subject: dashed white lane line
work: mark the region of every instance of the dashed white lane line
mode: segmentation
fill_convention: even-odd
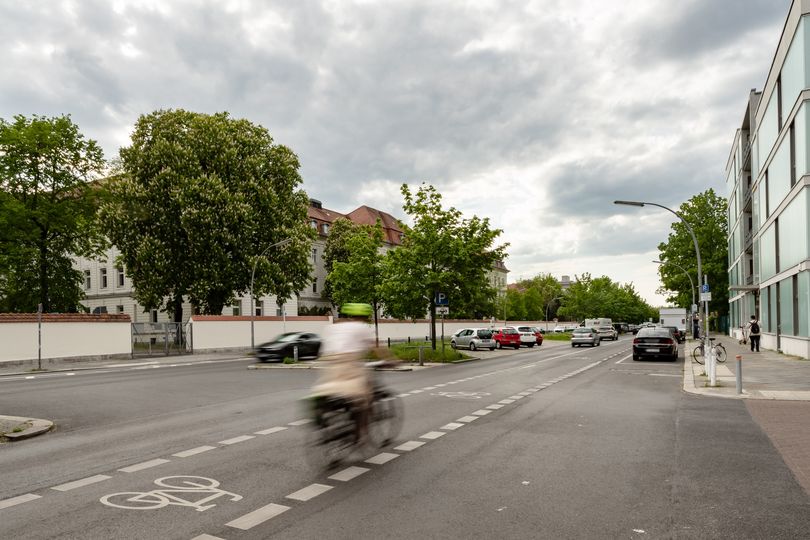
[[[26,376],[25,378],[26,380],[35,379],[35,376]]]
[[[210,535],[206,534],[203,534],[193,538],[192,540],[225,540],[220,537]]]
[[[628,359],[632,357],[632,354],[631,354],[629,355],[628,355],[615,362],[615,364],[618,364],[623,362]]]
[[[218,444],[226,445],[230,445],[235,444],[249,440],[256,437],[252,435],[244,435],[224,440],[219,442]]]
[[[410,393],[401,393],[403,394],[398,394],[397,397],[401,398],[406,397],[410,395]]]
[[[370,464],[381,465],[399,457],[399,454],[396,454],[384,452],[365,460],[365,462]]]
[[[4,500],[0,501],[0,509],[8,508],[13,506],[41,498],[41,496],[39,495],[29,493],[29,494],[22,495]]]
[[[472,415],[481,416],[487,415],[491,413],[492,411],[493,410],[480,409],[480,410],[473,412]]]
[[[369,471],[371,469],[356,466],[352,466],[343,470],[328,477],[329,479],[334,480],[346,482],[351,480]]]
[[[286,498],[305,502],[326,492],[334,488],[331,486],[322,484],[314,483],[287,496]]]
[[[432,386],[430,387],[425,387],[423,390],[427,391],[432,390],[437,388],[437,386]]]
[[[434,385],[438,388],[446,386],[446,384],[444,383],[440,384]]]
[[[209,446],[201,446],[173,454],[173,457],[178,457],[183,458],[192,456],[211,450],[215,449],[217,447]]]
[[[161,465],[171,461],[167,459],[158,458],[160,459],[155,459],[144,462],[119,469],[118,471],[127,473],[131,473]]]
[[[412,394],[416,394],[421,393],[425,390],[421,389],[416,389],[418,390],[411,390],[410,393]]]
[[[447,430],[455,430],[465,425],[465,424],[457,422],[451,422],[441,427],[440,429]]]
[[[71,482],[52,487],[51,489],[58,491],[69,491],[77,488],[107,480],[112,477],[105,475],[96,475]]]
[[[486,407],[484,408],[492,410],[497,410],[503,407],[505,405],[501,404],[493,404]]]
[[[302,420],[297,420],[289,423],[288,425],[291,426],[299,426],[307,424],[311,422],[311,419],[300,419]]]
[[[408,441],[394,448],[394,450],[401,451],[411,451],[422,446],[427,443],[423,441]]]
[[[474,421],[478,419],[478,416],[467,415],[456,420],[456,422],[468,423]]]
[[[526,396],[520,395],[514,395],[512,396],[508,396],[510,397],[508,398],[516,401],[524,398]]]
[[[65,376],[74,376],[77,374],[74,372],[68,372],[70,373],[66,373]]]
[[[515,400],[513,399],[504,399],[498,402],[500,404],[510,404],[515,402]]]
[[[254,433],[257,435],[267,435],[282,431],[288,429],[287,427],[277,426],[278,427],[267,428],[269,429],[261,430]]]
[[[431,439],[429,440],[437,439],[442,436],[446,434],[445,432],[433,431],[431,431],[420,436],[419,438],[422,439]]]
[[[271,503],[230,522],[226,523],[226,526],[242,530],[247,530],[268,520],[277,516],[290,509],[290,507],[273,503]]]

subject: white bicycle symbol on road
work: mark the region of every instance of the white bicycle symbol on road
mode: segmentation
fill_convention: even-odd
[[[171,476],[157,479],[154,483],[164,489],[158,489],[147,492],[123,492],[106,495],[100,499],[101,503],[116,508],[142,510],[150,510],[162,508],[172,505],[192,507],[199,511],[203,511],[215,507],[217,504],[205,504],[222,496],[229,496],[231,501],[241,501],[242,496],[219,489],[220,483],[213,479],[196,476]],[[185,499],[175,494],[208,494],[208,496],[195,501]]]

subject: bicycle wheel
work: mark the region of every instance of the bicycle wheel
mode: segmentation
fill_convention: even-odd
[[[307,430],[307,459],[312,467],[318,470],[328,470],[336,467],[348,457],[356,446],[356,422],[349,404],[337,405],[333,404],[319,413],[318,421],[314,423],[312,429]]]
[[[387,390],[378,390],[375,394],[371,409],[369,421],[369,437],[372,444],[380,448],[390,445],[400,432],[403,421],[402,407],[401,398],[397,397]]]
[[[703,348],[700,344],[693,349],[692,354],[692,359],[697,363],[704,366],[704,357]]]
[[[715,358],[718,363],[724,363],[727,358],[727,352],[722,344],[718,343],[714,348],[715,352]]]
[[[153,492],[121,492],[107,495],[99,499],[101,503],[112,507],[124,509],[147,510],[158,509],[167,506],[170,502],[169,498]]]

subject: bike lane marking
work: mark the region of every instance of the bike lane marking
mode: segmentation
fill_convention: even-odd
[[[171,455],[174,457],[178,457],[183,458],[192,456],[211,450],[215,449],[217,447],[209,446],[201,446],[173,454]]]
[[[476,416],[469,415],[460,418],[455,421],[457,422],[468,423],[476,420],[480,417]]]
[[[420,436],[419,438],[432,440],[437,439],[442,436],[446,434],[445,432],[433,431],[431,431]]]
[[[394,448],[394,450],[401,451],[405,451],[409,452],[426,444],[424,441],[415,441],[411,440],[413,441],[408,441]]]
[[[171,461],[167,459],[157,458],[159,459],[155,459],[118,469],[118,471],[127,473],[131,473],[139,471],[161,465]]]
[[[452,422],[445,425],[438,429],[449,430],[455,430],[465,425],[465,424],[457,422]]]
[[[311,422],[311,419],[301,419],[289,423],[288,425],[291,426],[299,426],[307,424]]]
[[[289,428],[285,427],[277,426],[279,427],[274,427],[267,429],[258,431],[253,434],[260,435],[267,435],[279,432],[287,429]]]
[[[105,475],[96,475],[71,482],[52,487],[50,489],[63,492],[107,480],[112,477]]]
[[[328,477],[330,479],[345,482],[349,481],[369,471],[370,469],[362,467],[355,466],[351,466],[343,470]]]
[[[253,511],[227,523],[226,526],[242,530],[248,530],[287,511],[290,507],[273,503],[271,503]]]
[[[381,465],[399,457],[401,454],[395,454],[386,452],[382,452],[382,453],[365,460],[365,462],[370,464]]]
[[[14,506],[41,498],[41,496],[39,495],[29,493],[29,494],[22,495],[4,500],[0,501],[0,509],[2,509]]]
[[[251,435],[244,435],[232,438],[217,442],[218,444],[227,445],[231,445],[243,442],[255,438],[255,436]]]
[[[286,496],[285,498],[305,502],[326,492],[334,488],[333,486],[316,483],[310,485]]]

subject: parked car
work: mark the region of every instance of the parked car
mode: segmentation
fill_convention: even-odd
[[[571,347],[581,346],[586,344],[592,347],[601,345],[600,344],[601,339],[596,329],[584,327],[579,327],[574,329],[571,338]]]
[[[639,325],[635,324],[630,324],[629,327],[629,331],[633,334],[635,335],[638,331],[640,327]]]
[[[633,360],[640,360],[645,357],[659,357],[663,356],[675,362],[678,357],[678,341],[669,329],[661,327],[646,327],[640,329],[633,341]]]
[[[544,330],[540,328],[536,327],[531,327],[533,332],[534,332],[536,339],[536,343],[538,346],[542,345],[544,338]]]
[[[495,342],[492,338],[492,333],[489,329],[479,328],[466,328],[458,331],[452,336],[450,344],[452,348],[466,348],[472,351],[479,349],[495,349]]]
[[[496,346],[499,349],[505,347],[512,347],[516,349],[520,348],[520,335],[516,329],[512,327],[504,327],[500,328],[496,328],[492,330],[492,338],[495,342]]]
[[[563,326],[555,326],[553,330],[553,333],[564,333],[566,330],[567,329]]]
[[[537,337],[533,328],[528,326],[519,326],[515,328],[519,332],[521,345],[524,345],[530,348],[534,347],[537,343]]]
[[[263,343],[257,346],[255,352],[255,357],[261,362],[271,362],[276,361],[280,362],[287,358],[295,358],[295,349],[297,346],[299,359],[310,358],[318,358],[321,347],[321,339],[317,334],[306,332],[288,332],[278,336],[269,342]]]
[[[669,329],[678,340],[679,344],[685,342],[686,338],[685,331],[681,331],[680,329],[675,326],[661,326],[664,328]]]
[[[596,329],[600,337],[600,340],[608,340],[615,341],[618,337],[618,332],[614,329],[612,325],[604,325],[606,326],[601,326]]]

